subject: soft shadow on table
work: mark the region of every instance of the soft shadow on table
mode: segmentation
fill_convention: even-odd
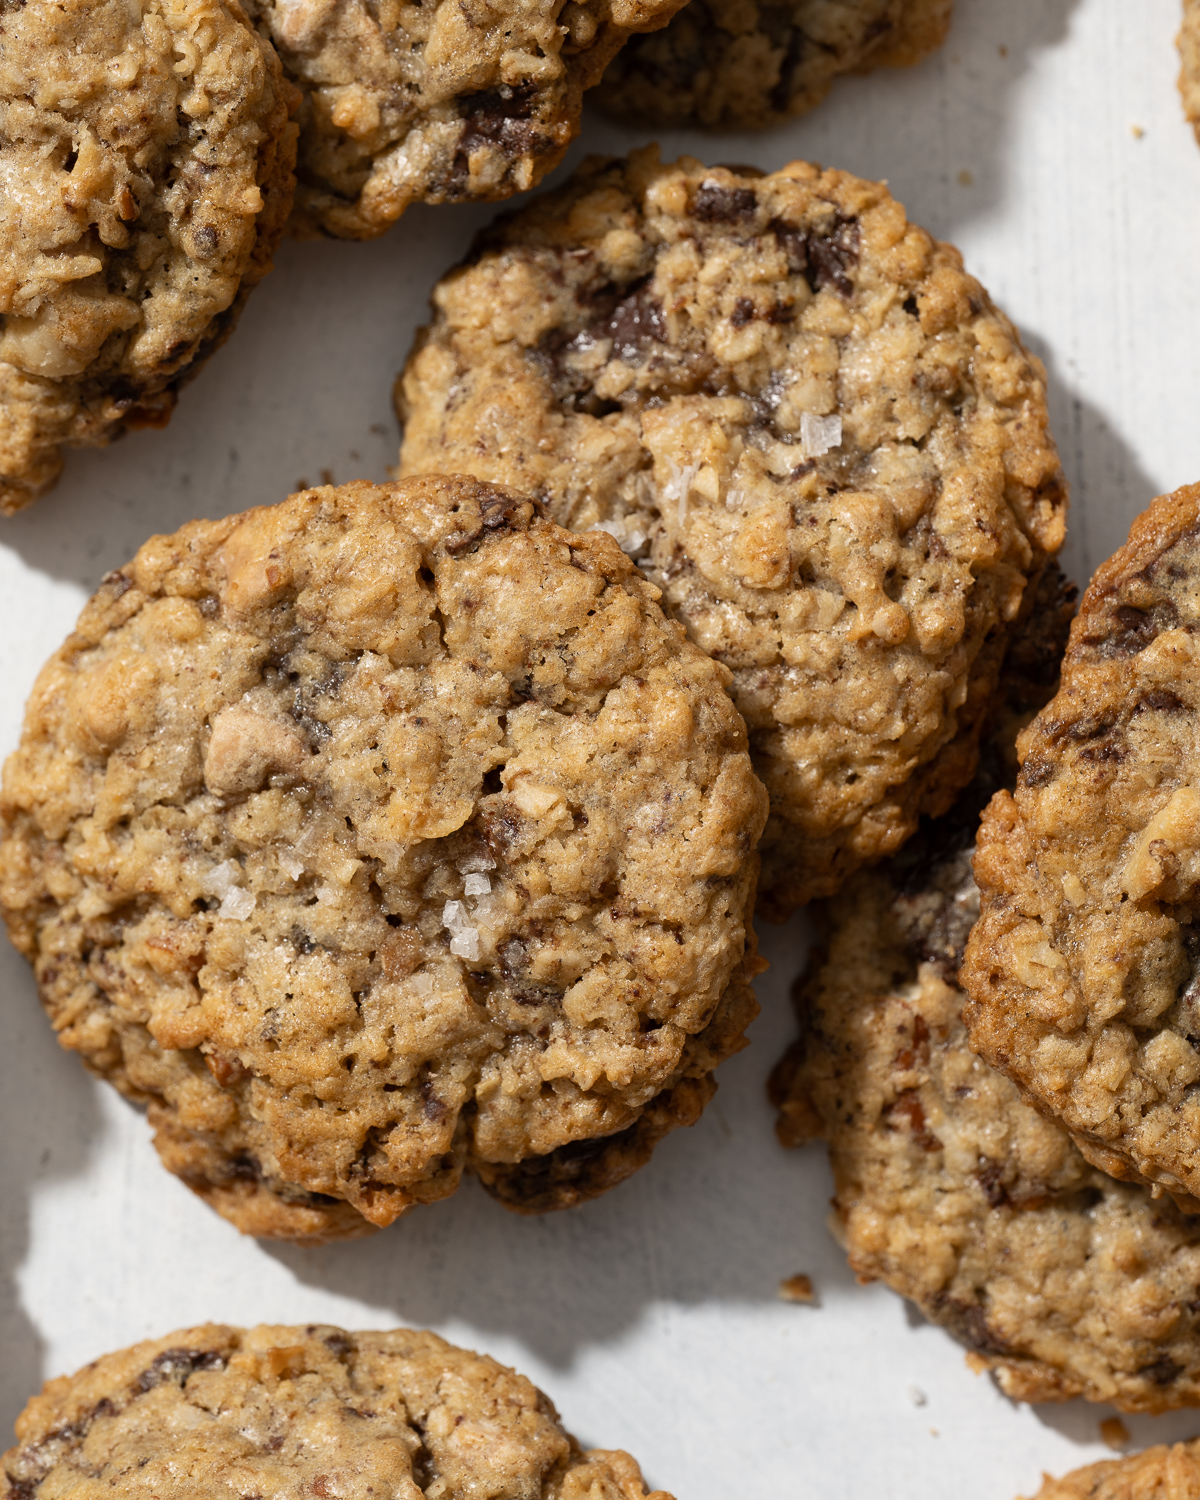
[[[1072,380],[1049,346],[1037,334],[1022,330],[1024,342],[1047,366],[1051,429],[1059,449],[1071,494],[1067,540],[1062,557],[1064,570],[1083,587],[1094,570],[1127,540],[1128,529],[1135,517],[1147,507],[1158,491],[1155,482],[1146,474],[1133,450],[1113,429],[1101,412],[1077,393]]]
[[[315,1249],[262,1245],[304,1282],[385,1308],[399,1320],[419,1326],[461,1320],[479,1329],[515,1334],[549,1364],[566,1368],[580,1348],[611,1340],[639,1321],[650,1304],[774,1303],[781,1279],[802,1270],[812,1275],[823,1293],[853,1285],[853,1279],[824,1225],[831,1186],[823,1148],[787,1152],[777,1144],[764,1088],[766,1075],[794,1033],[786,991],[806,952],[803,923],[762,934],[774,970],[758,984],[764,1011],[753,1027],[750,1048],[721,1067],[719,1093],[698,1125],[663,1140],[650,1164],[603,1198],[564,1213],[531,1218],[506,1213],[470,1181],[450,1201],[417,1211],[366,1242]]]
[[[0,951],[0,1199],[4,1206],[0,1219],[0,1414],[0,1450],[7,1446],[12,1423],[25,1401],[41,1387],[44,1344],[22,1306],[18,1276],[30,1248],[30,1208],[35,1189],[62,1178],[79,1175],[86,1169],[99,1122],[93,1086],[77,1060],[60,1050],[37,1001],[32,978],[23,960],[4,943]],[[79,1233],[86,1241],[87,1225],[79,1224]]]
[[[765,132],[705,132],[700,143],[678,131],[657,132],[666,161],[687,150],[710,162],[745,162],[771,171],[798,157],[887,182],[913,221],[944,238],[975,216],[991,212],[1005,195],[1004,158],[1019,111],[1018,93],[1039,52],[1065,41],[1078,0],[959,0],[946,44],[914,68],[881,70],[838,78],[825,101],[808,114]],[[575,143],[569,162],[590,151],[622,153],[644,143],[645,131],[618,123],[592,105],[585,106],[584,140]],[[1019,214],[1019,203],[1006,206]]]

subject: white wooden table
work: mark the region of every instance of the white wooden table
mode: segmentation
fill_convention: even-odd
[[[821,1149],[789,1154],[776,1145],[761,1085],[791,1031],[786,992],[806,953],[804,924],[764,933],[771,965],[751,1048],[722,1070],[719,1098],[696,1128],[666,1140],[647,1169],[602,1202],[537,1222],[508,1216],[473,1186],[364,1243],[307,1251],[243,1240],[157,1165],[142,1118],[55,1048],[22,961],[0,949],[0,1416],[5,1428],[40,1380],[136,1339],[204,1319],[426,1325],[516,1365],[546,1388],[583,1441],[630,1448],[653,1481],[687,1499],[1012,1500],[1054,1473],[1107,1454],[1097,1438],[1105,1407],[1016,1407],[964,1366],[962,1350],[882,1287],[858,1287],[824,1227],[830,1184]],[[817,113],[767,137],[667,136],[663,150],[773,167],[797,155],[888,180],[916,222],[953,241],[1050,368],[1054,427],[1074,493],[1067,565],[1081,579],[1123,539],[1129,522],[1154,494],[1200,476],[1200,152],[1182,118],[1174,86],[1178,0],[963,0],[947,48],[916,71],[844,80]],[[169,431],[136,434],[109,452],[73,455],[57,492],[0,530],[0,750],[15,744],[23,702],[38,666],[67,632],[87,592],[152,532],[280,498],[299,482],[384,476],[397,447],[389,390],[437,274],[457,258],[490,209],[414,209],[390,235],[372,244],[286,245],[233,340],[186,393]],[[1200,1412],[1127,1422],[1139,1443],[1200,1433]],[[585,122],[586,149],[624,151],[641,139],[594,115]],[[810,1273],[821,1306],[786,1305],[775,1295],[781,1277]]]

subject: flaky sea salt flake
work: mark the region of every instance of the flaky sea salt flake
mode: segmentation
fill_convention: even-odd
[[[466,875],[464,882],[464,892],[467,897],[474,897],[485,895],[491,892],[491,881],[488,875],[481,873],[471,873]]]
[[[244,921],[251,915],[256,905],[256,895],[242,887],[233,887],[226,893],[217,913],[218,917]]]
[[[478,928],[468,926],[460,929],[452,936],[450,944],[451,953],[472,962],[478,960],[480,955],[479,935]]]
[[[805,412],[801,416],[800,426],[801,446],[806,457],[812,458],[821,457],[842,444],[842,418],[837,415],[824,417]]]

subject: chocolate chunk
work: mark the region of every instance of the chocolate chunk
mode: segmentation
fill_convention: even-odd
[[[754,302],[748,297],[739,297],[736,301],[730,319],[731,324],[736,328],[742,327],[754,319],[755,313]]]
[[[1163,630],[1174,628],[1178,621],[1178,613],[1171,600],[1165,600],[1146,610],[1128,604],[1116,606],[1108,617],[1105,634],[1093,634],[1084,637],[1083,645],[1095,648],[1098,655],[1105,659],[1131,656],[1139,653],[1152,643]]]
[[[1162,1386],[1168,1385],[1176,1379],[1182,1371],[1182,1366],[1168,1355],[1164,1354],[1154,1361],[1138,1369],[1138,1374],[1144,1376],[1157,1385]]]
[[[693,197],[692,210],[696,218],[709,223],[733,222],[751,217],[757,208],[757,196],[750,188],[729,188],[709,178],[700,184]]]
[[[937,1311],[939,1318],[959,1340],[981,1354],[999,1356],[1009,1353],[1009,1346],[1004,1339],[993,1331],[988,1324],[984,1309],[976,1303],[967,1303],[942,1293],[937,1300]]]
[[[860,227],[857,219],[839,218],[830,232],[823,235],[809,234],[807,241],[808,270],[807,277],[813,290],[817,291],[830,286],[845,298],[853,293],[853,282],[849,273],[858,265],[860,249]]]
[[[137,1384],[139,1391],[144,1392],[169,1381],[184,1385],[190,1376],[198,1370],[225,1369],[226,1357],[218,1351],[201,1351],[175,1348],[163,1351],[138,1378]]]
[[[607,318],[591,326],[587,332],[595,339],[611,338],[613,355],[631,363],[641,361],[650,342],[664,344],[667,339],[667,326],[661,302],[652,292],[649,277],[617,303]]]

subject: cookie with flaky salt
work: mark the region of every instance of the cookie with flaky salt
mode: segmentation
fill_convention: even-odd
[[[750,766],[744,725],[726,692],[728,672],[687,641],[611,537],[568,535],[522,498],[467,478],[308,490],[280,504],[151,539],[127,567],[109,576],[37,683],[0,798],[0,899],[12,938],[34,964],[42,999],[62,1042],[149,1112],[164,1163],[247,1233],[316,1239],[365,1232],[452,1191],[469,1168],[509,1207],[565,1207],[628,1176],[669,1128],[695,1119],[755,1009],[748,981],[757,968],[750,919],[766,796]]]

